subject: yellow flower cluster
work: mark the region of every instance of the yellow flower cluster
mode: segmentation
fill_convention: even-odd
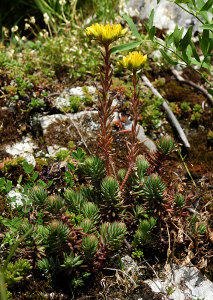
[[[108,45],[119,38],[125,35],[127,31],[127,29],[122,29],[121,25],[114,25],[113,23],[112,27],[109,23],[105,26],[101,24],[101,25],[97,24],[86,28],[86,35],[92,39],[96,39]]]
[[[147,55],[143,55],[139,50],[139,52],[135,51],[136,52],[129,52],[129,55],[125,56],[123,56],[123,60],[120,60],[117,64],[122,67],[125,68],[126,68],[132,71],[136,71],[142,69],[147,60]]]

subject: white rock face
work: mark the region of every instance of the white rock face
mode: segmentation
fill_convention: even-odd
[[[177,23],[179,27],[184,27],[186,32],[190,25],[194,25],[193,32],[197,31],[200,24],[196,18],[189,14],[174,3],[170,2],[167,0],[161,0],[159,4],[157,4],[157,0],[152,0],[148,1],[144,0],[131,0],[127,2],[127,9],[129,12],[131,17],[136,16],[142,21],[148,18],[153,8],[155,11],[154,18],[153,22],[156,27],[160,29],[168,29],[168,32],[172,32]],[[139,16],[135,10],[135,9],[139,11]]]
[[[17,184],[16,188],[11,189],[8,194],[8,198],[11,199],[15,196],[16,197],[15,201],[11,202],[10,204],[12,208],[14,208],[17,206],[15,205],[20,206],[20,205],[23,206],[23,204],[21,200],[22,199],[28,200],[26,199],[28,199],[27,195],[23,193],[24,189],[18,184]],[[17,190],[20,190],[21,188],[22,193],[19,191]]]
[[[184,266],[180,267],[174,266],[173,272],[165,272],[166,277],[167,277],[165,281],[161,281],[157,279],[153,280],[146,280],[145,282],[151,287],[154,292],[161,292],[166,293],[166,289],[169,287],[176,291],[169,296],[168,300],[182,300],[195,299],[199,298],[201,300],[203,299],[208,300],[213,300],[213,283],[204,276],[197,268]]]
[[[20,156],[24,157],[29,164],[36,165],[36,162],[33,155],[35,149],[39,148],[38,147],[32,140],[31,137],[27,136],[29,137],[25,137],[22,141],[12,145],[8,145],[5,147],[5,151],[15,157]]]

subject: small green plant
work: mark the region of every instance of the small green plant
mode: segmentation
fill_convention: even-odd
[[[27,106],[28,108],[33,109],[40,108],[46,106],[45,102],[44,101],[39,99],[39,98],[36,99],[32,98],[31,101]]]
[[[189,103],[185,102],[181,103],[181,112],[184,114],[188,114],[191,110]]]
[[[69,159],[70,157],[70,151],[68,150],[62,149],[58,152],[56,152],[56,155],[55,153],[57,161],[64,161],[65,159]]]
[[[146,97],[141,99],[142,112],[141,113],[142,125],[149,128],[158,128],[160,124],[160,117],[164,116],[163,115],[163,113],[161,110],[161,106],[163,102],[163,99],[158,97],[159,96],[155,96],[153,97]]]
[[[13,264],[14,263],[9,263],[5,271],[5,281],[10,289],[10,287],[12,287],[26,275],[32,268],[28,260],[20,259],[21,260],[17,261]]]
[[[201,105],[197,104],[195,104],[193,108],[193,113],[191,117],[191,120],[195,122],[197,122],[201,119],[203,111],[201,107]]]
[[[198,113],[202,114],[203,112],[203,110],[200,104],[195,104],[193,108],[193,113]]]
[[[137,249],[134,249],[136,250],[132,252],[132,257],[138,259],[140,259],[144,257],[143,249],[141,248]]]
[[[17,83],[17,88],[18,92],[20,95],[20,96],[24,97],[26,94],[26,90],[32,90],[33,85],[29,81],[25,81],[22,77],[18,76],[20,77],[16,77],[15,79],[16,85]]]
[[[76,146],[73,141],[69,141],[68,144],[69,151],[70,150],[72,150],[76,148]]]
[[[166,290],[167,296],[168,296],[172,295],[175,291],[176,290],[171,287],[167,287]]]
[[[79,111],[80,111],[83,106],[82,105],[82,100],[80,96],[71,96],[70,99],[70,106],[71,112],[75,113]]]
[[[88,106],[92,104],[93,103],[93,99],[90,93],[89,92],[87,87],[83,87],[82,89],[84,93],[84,95],[83,102],[85,106]]]
[[[201,118],[202,116],[203,115],[198,112],[196,112],[191,115],[191,120],[195,122],[198,122]]]

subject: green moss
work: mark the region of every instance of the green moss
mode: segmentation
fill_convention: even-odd
[[[166,93],[166,97],[168,101],[175,102],[184,102],[187,97],[190,90],[188,87],[182,87],[179,82],[174,81],[170,81],[164,85],[164,89]]]
[[[37,165],[42,167],[43,166],[49,165],[48,164],[45,160],[40,158],[36,158],[35,160]]]

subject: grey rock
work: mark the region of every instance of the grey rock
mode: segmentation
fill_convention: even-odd
[[[33,155],[34,152],[38,147],[33,141],[31,137],[30,136],[26,136],[21,142],[18,142],[12,145],[6,145],[4,148],[6,152],[14,156],[15,157],[19,156],[24,157],[29,164],[33,164],[35,167],[36,163]]]
[[[123,257],[122,256],[121,260],[125,269],[125,270],[138,271],[138,266],[136,262],[128,255],[127,255]]]
[[[11,189],[8,193],[7,197],[10,199],[11,199],[15,196],[16,197],[15,201],[11,202],[10,204],[12,208],[15,208],[16,204],[18,207],[19,205],[23,206],[23,204],[21,200],[22,198],[26,200],[28,199],[28,198],[26,194],[24,194],[24,190],[23,187],[21,187],[18,183],[16,187],[16,188]]]
[[[173,264],[173,269],[168,269],[165,273],[166,280],[153,279],[155,280],[146,280],[145,282],[151,287],[154,292],[159,292],[166,293],[166,289],[171,286],[174,291],[168,298],[168,300],[180,300],[195,299],[199,298],[201,300],[203,299],[208,300],[213,300],[213,283],[209,280],[195,267],[191,267],[186,266],[178,267]]]
[[[93,141],[97,141],[97,135],[99,127],[99,124],[97,120],[98,115],[98,111],[84,111],[73,114],[65,114],[67,115],[60,114],[48,116],[43,116],[41,119],[41,125],[44,135],[46,134],[53,123],[59,121],[64,122],[71,119],[75,122],[83,136],[87,144]],[[145,134],[142,126],[138,125],[139,127],[139,132],[137,137],[139,140],[141,142],[145,140],[144,145],[151,151],[156,149],[154,142],[149,139]],[[60,144],[52,146],[47,144],[48,151],[51,156],[55,156],[55,153],[61,149]],[[69,130],[69,125],[67,131],[70,136],[71,141],[75,136],[76,141],[76,133],[74,130]],[[124,126],[124,129],[131,129],[132,123],[130,120],[129,124]],[[118,118],[118,114],[116,111],[114,115],[116,121]],[[80,147],[82,143],[80,139],[79,135],[77,135],[77,139],[79,140]],[[85,117],[87,121],[85,123]],[[60,135],[60,133],[56,132]],[[113,124],[113,119],[112,122]]]
[[[190,25],[194,25],[193,28],[193,32],[198,31],[201,24],[197,19],[179,7],[174,3],[167,0],[161,0],[159,4],[157,4],[157,0],[145,1],[147,0],[131,0],[127,2],[127,9],[131,17],[137,16],[140,21],[147,20],[153,8],[155,11],[153,23],[157,28],[162,29],[168,29],[168,32],[173,32],[174,29],[177,23],[179,27],[184,27],[185,31],[189,28]],[[138,16],[137,11],[140,11]]]

